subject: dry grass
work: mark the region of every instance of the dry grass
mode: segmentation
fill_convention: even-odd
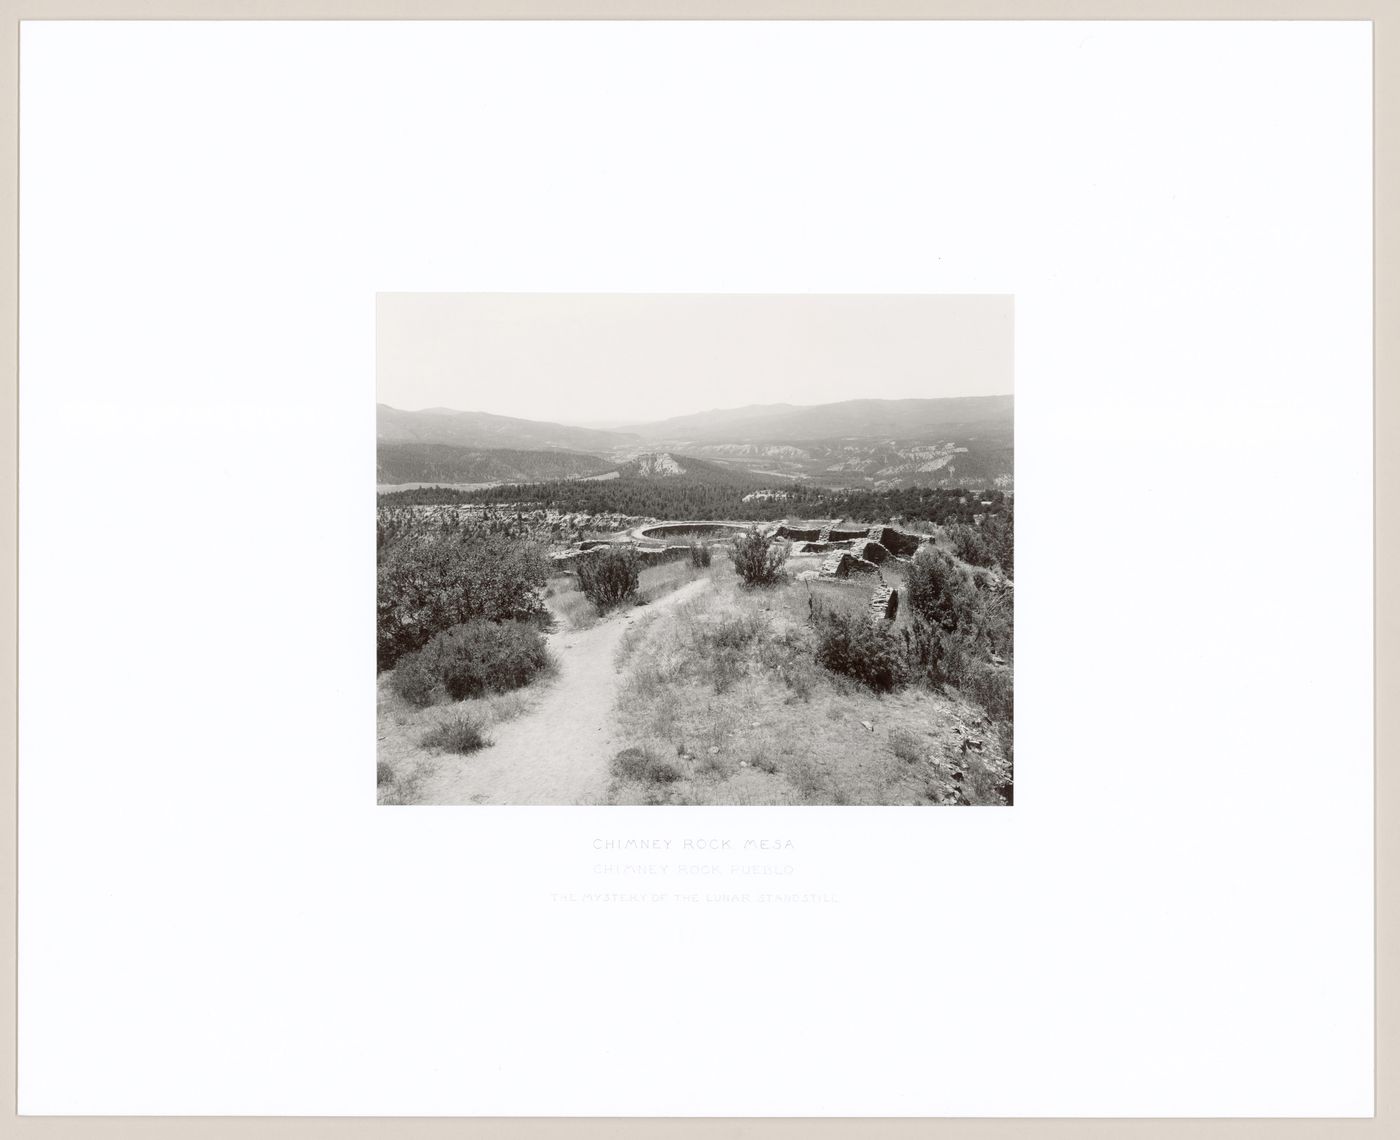
[[[411,804],[419,802],[422,786],[444,764],[464,762],[444,750],[448,744],[439,743],[457,722],[470,721],[486,732],[491,727],[530,713],[550,681],[538,681],[525,688],[506,693],[419,709],[402,700],[392,691],[387,674],[380,677],[378,692],[377,799],[379,804]]]
[[[469,715],[460,715],[455,718],[443,721],[424,734],[420,741],[421,747],[464,755],[489,747],[492,742],[484,733],[481,722]]]
[[[573,631],[590,629],[598,623],[599,616],[594,605],[579,589],[577,579],[569,574],[551,579],[546,597],[548,606],[567,630]]]
[[[601,619],[594,605],[579,588],[577,578],[571,575],[559,575],[550,580],[546,595],[548,605],[567,632],[592,629]],[[714,567],[692,567],[687,560],[643,568],[640,574],[638,592],[633,599],[622,607],[623,611],[632,606],[644,606],[699,578],[713,575]]]
[[[745,591],[732,576],[716,581],[714,588],[629,634],[629,645],[618,655],[622,673],[616,714],[622,743],[678,768],[674,780],[640,779],[615,767],[610,802],[622,804],[877,804],[998,803],[1000,752],[978,709],[921,689],[880,696],[814,666],[808,616],[808,583],[796,582],[768,592]],[[870,585],[822,582],[809,585],[826,603],[854,607],[865,605]],[[986,738],[983,754],[966,753],[961,742],[974,733]]]
[[[377,803],[381,805],[411,805],[419,802],[422,783],[434,770],[434,766],[427,763],[415,763],[398,770],[381,760],[378,765]]]
[[[699,578],[712,576],[714,567],[693,567],[687,559],[646,568],[641,572],[636,604],[644,606]]]

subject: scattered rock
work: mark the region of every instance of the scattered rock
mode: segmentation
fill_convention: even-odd
[[[860,724],[868,730],[873,733],[875,731],[875,727],[873,723],[868,721],[860,721]]]
[[[708,751],[710,755],[715,755],[719,753],[720,749],[716,746],[711,746]]]

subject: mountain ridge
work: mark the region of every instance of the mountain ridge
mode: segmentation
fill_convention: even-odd
[[[661,454],[683,468],[701,464],[689,478],[783,480],[830,487],[980,487],[1010,489],[1013,485],[1014,396],[995,396],[892,399],[863,398],[816,405],[772,404],[719,409],[608,430],[439,408],[410,412],[378,404],[378,430],[381,453],[397,444],[438,445],[484,453],[503,449],[536,454],[519,458],[513,469],[524,473],[558,471],[557,478],[591,478],[606,470],[665,476],[667,464],[637,465],[639,456]],[[460,482],[517,481],[514,477],[485,475],[494,465],[482,454],[458,457],[423,453],[420,467],[393,465],[391,482],[425,482],[442,476],[426,474],[431,470],[474,470],[481,476]],[[551,452],[569,453],[570,458],[551,461],[543,457]]]

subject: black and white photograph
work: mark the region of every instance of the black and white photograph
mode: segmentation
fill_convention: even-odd
[[[307,1129],[567,1132],[571,1118],[607,1135],[855,1132],[1060,1133],[1235,1135],[1250,1124],[1382,1134],[1395,1080],[1386,995],[1396,944],[1384,759],[1397,616],[1385,593],[1400,449],[1389,441],[1393,279],[1384,108],[1399,67],[1384,20],[1319,18],[1099,19],[802,4],[677,19],[538,3],[432,11],[413,0],[401,11],[315,18],[55,18],[30,4],[10,26],[18,83],[18,331],[14,834],[16,1111],[42,1131],[111,1115],[185,1135],[202,1115]]]
[[[1014,582],[1013,298],[1004,296],[381,294],[377,306],[377,795],[379,804],[1010,806],[1013,802]]]

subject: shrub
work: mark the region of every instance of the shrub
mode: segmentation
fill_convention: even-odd
[[[1014,577],[1014,518],[1011,513],[990,515],[984,522],[982,530],[987,544],[996,563],[1008,578]]]
[[[432,729],[421,738],[420,745],[425,748],[438,749],[461,754],[468,754],[488,746],[492,742],[483,734],[481,722],[474,717],[462,715],[456,719],[445,721]]]
[[[640,559],[633,547],[616,545],[601,553],[581,559],[578,564],[578,581],[580,589],[594,605],[599,613],[603,613],[622,604],[637,593],[640,573]]]
[[[904,631],[906,662],[910,675],[919,677],[931,685],[953,685],[978,704],[996,721],[1010,721],[1014,715],[1013,676],[1011,667],[988,661],[980,648],[980,644],[972,634],[948,631],[919,619]]]
[[[751,768],[769,775],[778,774],[779,766],[776,760],[761,750],[754,750],[749,759],[749,764]]]
[[[711,566],[712,561],[712,552],[709,544],[693,539],[689,544],[689,557],[691,566],[698,569]]]
[[[927,622],[949,631],[956,630],[969,616],[976,603],[975,590],[966,572],[944,552],[926,547],[918,552],[909,566],[906,584],[906,599],[912,611]]]
[[[817,617],[818,643],[815,657],[818,664],[832,672],[849,676],[878,692],[889,692],[903,682],[904,670],[900,645],[887,631],[884,623],[872,622],[862,615],[851,614],[840,611],[823,611]]]
[[[964,631],[970,634],[985,654],[996,656],[1009,661],[1014,651],[1014,604],[1012,588],[993,585],[987,589],[978,591],[971,609],[964,623]]]
[[[393,671],[391,684],[398,694],[412,703],[423,707],[446,695],[457,701],[491,692],[505,692],[521,687],[551,664],[543,637],[535,626],[520,622],[494,622],[478,619],[455,626],[434,637],[422,648],[403,657]]]
[[[381,760],[377,762],[377,785],[382,786],[390,784],[394,781],[394,772],[392,767],[385,761]]]
[[[708,656],[705,660],[702,669],[712,683],[715,693],[720,694],[727,692],[747,676],[746,658],[740,651],[730,648],[721,648]]]
[[[1011,722],[1014,714],[1014,691],[1012,670],[1007,667],[979,663],[970,670],[962,688],[997,722]]]
[[[729,758],[722,754],[712,754],[705,752],[697,758],[696,768],[698,775],[713,777],[718,780],[729,779],[734,773],[734,764]]]
[[[423,647],[436,634],[476,618],[500,621],[544,613],[540,595],[548,570],[545,559],[529,545],[503,535],[475,533],[461,529],[438,532],[413,532],[384,544],[379,553],[377,596],[377,645],[379,669],[391,668],[403,655]]]
[[[648,749],[633,747],[617,753],[612,762],[612,773],[619,778],[644,783],[671,783],[680,779],[684,773],[675,762],[657,756]]]
[[[752,528],[736,540],[733,552],[733,561],[736,571],[747,585],[753,586],[773,584],[779,580],[788,555],[788,544],[761,533],[757,528]]]
[[[705,652],[717,649],[744,650],[759,640],[768,625],[761,614],[740,614],[724,616],[715,623],[700,626],[697,639]]]
[[[778,674],[792,695],[787,701],[799,700],[805,702],[810,701],[814,691],[813,666],[810,659],[803,658],[778,668]]]
[[[917,737],[911,732],[905,729],[894,729],[889,736],[889,742],[891,750],[896,757],[908,763],[915,763],[923,758],[924,752]]]
[[[996,557],[990,545],[977,527],[965,524],[955,524],[947,530],[957,557],[970,565],[981,567],[989,567],[996,564]]]

